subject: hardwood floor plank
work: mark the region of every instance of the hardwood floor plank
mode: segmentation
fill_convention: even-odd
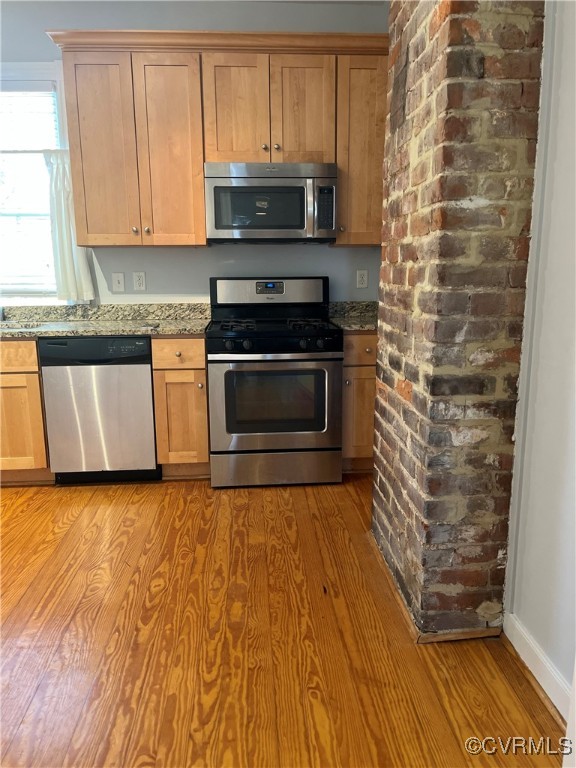
[[[159,768],[169,768],[186,764],[192,715],[192,704],[194,699],[198,675],[198,659],[201,652],[203,639],[201,621],[207,600],[205,587],[207,566],[211,545],[216,534],[216,516],[217,512],[216,497],[207,482],[197,483],[186,483],[184,496],[190,519],[196,523],[190,535],[189,567],[182,579],[182,594],[181,621],[174,617],[177,628],[175,635],[175,648],[171,666],[168,671],[163,686],[165,690],[164,708],[160,719],[158,743],[155,765]]]
[[[515,691],[503,680],[485,645],[485,640],[442,644],[448,646],[441,650],[439,645],[419,645],[421,655],[438,692],[446,716],[454,725],[462,743],[471,736],[507,739],[514,736],[539,739],[551,735],[556,728],[544,734],[536,727],[528,714],[523,711]],[[520,768],[532,766],[560,766],[560,755],[526,754],[520,751],[515,756],[515,765]],[[493,755],[486,756],[489,765],[506,765],[506,755],[502,755],[502,749]]]
[[[124,508],[119,526],[111,525],[102,534],[106,541],[93,543],[94,550],[101,552],[87,567],[79,571],[79,578],[83,580],[84,589],[71,613],[71,618],[55,647],[55,651],[42,675],[32,700],[4,759],[6,765],[51,766],[69,743],[78,714],[90,689],[102,650],[103,641],[107,639],[116,614],[117,604],[109,595],[120,595],[127,586],[131,573],[127,563],[134,551],[139,553],[150,526],[150,521],[143,512],[149,493],[144,493],[136,486],[124,487],[115,504]],[[54,614],[45,617],[46,622],[54,622]],[[54,723],[62,724],[57,729]]]
[[[94,489],[90,487],[84,488],[81,493],[74,489],[48,487],[39,489],[23,489],[33,492],[15,496],[10,493],[11,500],[4,499],[9,508],[18,509],[17,513],[11,515],[7,521],[3,521],[1,533],[2,550],[1,574],[3,590],[3,597],[1,605],[2,614],[4,621],[21,598],[31,582],[35,580],[47,561],[52,557],[62,538],[84,510],[94,494]],[[10,489],[11,492],[19,489]]]
[[[268,585],[268,553],[266,524],[264,516],[263,489],[252,489],[248,513],[248,595],[247,599],[248,631],[247,663],[249,678],[247,707],[248,721],[246,738],[252,766],[277,766],[281,765],[278,742],[278,720],[276,703],[275,676],[272,652],[272,639],[269,590]]]
[[[96,571],[108,552],[109,538],[122,523],[123,511],[121,500],[126,491],[120,487],[107,487],[96,503],[87,505],[82,516],[63,538],[64,544],[46,564],[15,607],[3,622],[0,667],[2,678],[3,724],[3,749],[7,748],[14,736],[14,730],[22,721],[34,694],[51,663],[71,619],[86,590],[88,574]],[[136,493],[136,486],[129,492]]]
[[[326,572],[317,538],[305,489],[295,487],[293,494],[295,507],[299,510],[298,525],[310,596],[311,611],[314,617],[318,643],[318,649],[331,706],[332,719],[342,766],[356,765],[361,766],[385,764],[386,750],[380,737],[381,723],[375,724],[363,716],[363,701],[357,687],[351,659],[341,638],[342,630],[329,590],[330,574]]]
[[[323,765],[336,766],[340,764],[335,735],[330,717],[325,684],[317,657],[317,645],[303,565],[295,513],[290,490],[282,488],[264,489],[264,517],[267,527],[270,613],[272,656],[274,665],[280,765],[286,766]]]
[[[373,732],[380,733],[382,742],[378,746],[384,753],[377,764],[399,765],[408,754],[412,766],[452,766],[461,758],[449,728],[435,717],[437,705],[433,693],[419,667],[411,645],[405,648],[405,655],[395,661],[387,627],[382,623],[378,612],[365,587],[361,565],[341,513],[358,515],[345,486],[309,487],[305,491],[310,500],[311,513],[328,581],[329,593],[333,602],[343,642],[346,646],[363,709],[363,720],[370,723]],[[382,739],[382,722],[390,728]]]
[[[497,677],[503,676],[516,694],[540,733],[552,732],[557,727],[564,728],[564,722],[555,708],[551,706],[550,700],[544,695],[533,697],[536,682],[506,637],[501,638],[488,638],[483,641],[484,647],[490,654],[498,670]]]
[[[135,550],[127,562],[127,580],[122,590],[115,595],[115,609],[112,613],[113,621],[102,644],[102,652],[92,678],[92,686],[79,713],[63,765],[70,767],[108,765],[104,762],[110,753],[120,752],[128,746],[131,733],[129,729],[118,737],[114,730],[120,709],[123,715],[139,702],[130,698],[133,682],[131,678],[135,639],[143,614],[150,615],[150,600],[153,601],[159,586],[153,579],[172,531],[180,493],[178,484],[155,485],[150,511],[145,504],[142,509],[145,519],[149,519],[150,525],[139,551]],[[141,692],[143,705],[148,699],[148,690]]]
[[[218,502],[215,510],[214,525],[207,543],[207,563],[202,590],[205,596],[199,617],[201,638],[197,662],[195,686],[191,703],[191,716],[189,730],[189,740],[186,765],[200,765],[205,766],[218,765],[219,747],[218,740],[225,703],[224,690],[228,683],[226,676],[227,669],[223,665],[223,645],[226,628],[225,610],[230,572],[232,518],[232,505],[231,494],[227,491],[218,495]]]

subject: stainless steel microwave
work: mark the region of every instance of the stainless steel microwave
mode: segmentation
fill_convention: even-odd
[[[336,234],[337,164],[251,163],[205,163],[206,230],[208,241],[254,240],[259,241],[334,241]]]

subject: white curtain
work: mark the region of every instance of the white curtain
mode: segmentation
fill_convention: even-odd
[[[95,295],[89,267],[86,248],[75,245],[75,234],[72,195],[69,150],[62,149],[44,151],[44,157],[50,176],[50,203],[53,249],[57,291],[57,297],[62,300],[77,302],[92,300]]]

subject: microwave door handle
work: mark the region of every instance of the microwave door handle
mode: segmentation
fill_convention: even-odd
[[[317,212],[316,187],[315,179],[311,178],[306,178],[306,185],[306,236],[308,238],[314,238],[316,230]]]

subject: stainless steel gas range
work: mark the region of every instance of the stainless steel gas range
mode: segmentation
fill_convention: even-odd
[[[211,320],[205,331],[208,377],[211,480],[213,487],[340,482],[342,474],[341,427],[343,331],[328,320],[329,282],[327,277],[284,278],[210,278]]]

